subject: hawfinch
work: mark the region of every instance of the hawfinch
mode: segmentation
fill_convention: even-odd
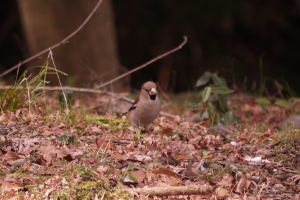
[[[137,128],[142,126],[145,127],[155,120],[155,118],[159,115],[160,111],[161,105],[160,101],[158,97],[157,87],[155,83],[150,81],[148,81],[142,85],[140,96],[139,96],[129,109],[129,111],[123,114],[131,123],[133,127]]]

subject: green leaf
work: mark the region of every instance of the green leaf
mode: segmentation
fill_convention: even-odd
[[[217,87],[211,88],[211,92],[218,94],[230,94],[234,92],[234,90],[230,90],[229,88],[225,87],[221,86],[223,87]]]
[[[186,106],[186,110],[192,110],[200,107],[204,104],[202,103],[198,103],[196,104],[191,105],[187,107]]]
[[[211,92],[211,87],[206,87],[202,94],[202,101],[205,102],[207,101],[210,96]]]
[[[200,120],[202,121],[204,119],[206,112],[206,110],[202,110],[200,113]]]
[[[205,72],[201,78],[200,76],[200,80],[199,78],[196,83],[196,87],[198,87],[204,85],[209,82],[209,81],[211,78],[212,74],[209,72]]]
[[[288,107],[292,105],[287,101],[285,100],[277,100],[274,104],[281,107]]]
[[[208,101],[207,108],[207,113],[208,111],[209,118],[211,122],[212,126],[216,123],[217,119],[217,114],[215,110],[213,105],[209,102]]]
[[[270,104],[272,103],[266,98],[259,98],[255,100],[256,103],[265,104],[269,105]]]
[[[186,157],[194,158],[193,157],[191,154],[187,154]]]
[[[233,107],[233,111],[236,112],[241,113],[241,110],[235,107]]]
[[[221,109],[220,107],[221,112],[225,113],[230,110],[227,104],[227,95],[219,95],[219,99],[220,105]]]
[[[268,112],[267,104],[263,103],[261,103],[259,104],[262,109],[265,113],[269,113]]]
[[[134,174],[130,171],[129,170],[128,174],[131,180],[135,181],[133,182],[138,182],[138,181]]]
[[[220,77],[218,77],[215,73],[213,74],[212,75],[212,79],[218,86],[227,87],[227,83],[225,79]]]
[[[137,140],[141,133],[141,129],[138,129],[135,135],[134,140],[135,142]]]
[[[203,156],[205,156],[209,153],[208,152],[204,150],[202,153],[203,153]]]
[[[62,143],[66,143],[68,140],[68,136],[66,135],[62,135],[59,139],[60,142]]]
[[[75,142],[75,138],[76,137],[72,136],[68,138],[68,144],[73,144],[74,146]]]

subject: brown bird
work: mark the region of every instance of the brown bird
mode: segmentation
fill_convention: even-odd
[[[133,127],[137,128],[142,126],[144,127],[150,132],[146,127],[148,125],[155,120],[155,118],[159,115],[160,111],[161,105],[160,101],[158,97],[157,87],[155,83],[150,81],[148,81],[142,85],[140,96],[139,96],[129,109],[129,111],[123,114],[131,123]]]

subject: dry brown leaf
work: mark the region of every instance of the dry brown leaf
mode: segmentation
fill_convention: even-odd
[[[1,191],[11,192],[13,189],[13,191],[17,191],[21,189],[23,189],[23,187],[21,187],[17,184],[12,184],[8,182],[1,180],[0,181],[2,185],[0,189],[1,189]]]
[[[115,152],[113,154],[112,152],[111,158],[116,160],[120,161],[128,159],[128,157],[126,156],[121,156],[119,153]]]
[[[54,177],[49,179],[44,182],[44,184],[49,186],[54,187],[59,183],[62,181],[62,177],[60,176],[56,176]]]
[[[199,175],[195,170],[193,167],[189,166],[187,168],[183,173],[184,176],[191,177],[192,178],[199,177]]]
[[[96,140],[96,143],[100,148],[105,149],[109,148],[113,150],[117,149],[116,148],[116,145],[109,140],[106,140],[99,138]]]
[[[108,165],[99,165],[96,169],[95,171],[100,174],[103,175],[110,169],[110,166]]]
[[[233,181],[234,177],[231,175],[227,173],[223,176],[222,180],[218,183],[222,188],[231,188],[233,185]]]
[[[245,191],[246,193],[247,185],[247,178],[243,173],[242,176],[238,183],[237,187],[235,191],[236,192],[241,193],[239,194],[244,194]]]
[[[132,143],[131,143],[127,145],[128,150],[133,151],[135,150],[134,144]]]
[[[161,132],[159,134],[162,136],[165,134],[169,136],[170,137],[174,136],[173,135],[173,129],[171,128],[163,128]]]
[[[227,189],[220,187],[218,187],[215,191],[216,195],[218,199],[224,199],[226,197],[230,196],[230,191],[227,190]]]
[[[142,170],[137,170],[132,172],[134,175],[138,180],[138,182],[142,182],[146,176],[144,171]]]

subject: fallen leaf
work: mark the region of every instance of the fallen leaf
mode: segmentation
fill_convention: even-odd
[[[221,187],[218,187],[215,191],[216,194],[218,199],[224,199],[226,197],[230,196],[230,192],[226,189]]]
[[[235,191],[236,192],[241,194],[245,194],[244,193],[246,190],[247,182],[247,178],[243,173],[242,176],[238,183],[237,187]]]
[[[23,187],[21,187],[17,184],[12,184],[2,180],[0,180],[0,181],[2,185],[0,189],[2,191],[11,192],[12,190],[14,191],[18,191],[19,189],[23,189]]]

